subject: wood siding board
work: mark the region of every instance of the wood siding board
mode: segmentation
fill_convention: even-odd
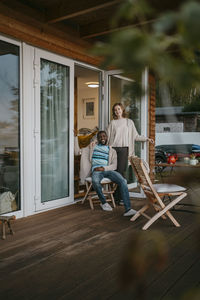
[[[0,32],[32,45],[41,48],[60,54],[67,57],[85,62],[96,66],[100,64],[101,60],[99,58],[91,56],[87,52],[88,50],[86,46],[84,47],[78,44],[59,37],[54,33],[49,32],[45,32],[44,28],[33,27],[29,24],[25,24],[21,22],[10,17],[0,13]]]

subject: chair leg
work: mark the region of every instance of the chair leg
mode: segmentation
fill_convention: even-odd
[[[169,212],[166,212],[166,214],[172,222],[176,227],[180,227],[181,226],[173,216],[171,213],[172,212],[167,211]]]
[[[177,227],[181,226],[180,225],[171,214],[169,211],[170,207],[171,208],[181,200],[188,194],[185,193],[183,193],[171,202],[159,212],[152,217],[143,227],[142,229],[145,230],[149,228],[156,220],[164,214],[167,214],[168,216],[171,220],[173,224]]]
[[[94,210],[94,206],[92,197],[91,196],[92,183],[88,183],[86,180],[86,193],[81,203],[83,204],[84,203],[86,199],[88,199],[90,204],[91,209]],[[107,183],[105,185],[104,183],[105,187],[106,185],[105,196],[110,199],[112,203],[114,208],[116,207],[115,201],[113,196],[113,192],[114,192],[111,186],[111,184]],[[102,186],[103,188],[103,184]]]
[[[7,221],[7,222],[9,230],[10,230],[10,234],[12,234],[13,236],[14,232],[11,226],[10,220]]]
[[[5,241],[6,237],[6,220],[3,220],[2,223],[2,239],[4,239]]]
[[[108,184],[108,189],[111,193],[110,194],[110,198],[112,202],[114,209],[116,206],[113,194],[114,193],[112,188],[111,184]]]
[[[114,209],[116,206],[115,201],[112,193],[111,192],[110,196]]]
[[[88,196],[88,198],[90,205],[91,209],[94,210],[94,205],[93,204],[92,197],[90,196]]]
[[[11,222],[9,221],[14,220],[16,219],[15,215],[11,216],[0,216],[0,224],[2,221],[2,239],[6,239],[6,225],[7,223],[10,233],[11,234],[13,235],[14,233],[13,229],[12,231]]]
[[[92,183],[91,182],[88,186],[88,184],[86,181],[86,186],[87,190],[85,195],[81,203],[83,204],[87,198],[90,191],[92,187]]]
[[[152,204],[156,212],[158,212],[162,209],[159,208],[161,207],[156,204]],[[161,218],[165,220],[166,219],[168,218],[164,215],[162,215]]]
[[[184,193],[180,195],[180,196],[173,200],[169,200],[172,201],[166,206],[168,207],[169,205],[171,209],[173,206],[174,206],[188,194]],[[180,225],[177,221],[173,216],[170,211],[167,211],[166,214],[172,222],[176,227],[180,227]],[[170,204],[172,203],[173,205],[171,206]]]
[[[168,209],[168,207],[166,210],[166,206],[165,208],[151,218],[142,228],[143,230],[147,230],[150,226],[164,214],[165,214]],[[173,223],[176,227],[180,227],[180,225],[175,219],[172,215],[169,217]]]
[[[138,217],[144,213],[144,211],[146,211],[149,207],[149,205],[146,205],[142,207],[130,220],[131,221],[135,221]]]

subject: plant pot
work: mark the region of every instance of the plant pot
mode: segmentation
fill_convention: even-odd
[[[190,159],[190,165],[196,165],[198,162],[196,159]]]
[[[184,157],[184,163],[189,164],[190,160],[189,157]]]

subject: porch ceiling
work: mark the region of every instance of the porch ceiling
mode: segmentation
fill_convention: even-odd
[[[77,0],[73,1],[55,0],[0,0],[1,3],[16,13],[20,13],[25,15],[26,19],[30,16],[30,18],[34,18],[45,26],[53,26],[60,29],[64,32],[69,33],[73,33],[74,38],[80,38],[87,41],[92,42],[96,40],[102,40],[106,38],[110,32],[120,29],[118,28],[111,28],[110,21],[115,12],[124,0]],[[161,1],[159,0],[150,0],[155,11],[159,11],[171,9],[175,9],[184,1],[180,0],[169,1],[165,0]],[[122,23],[120,28],[132,25],[136,25],[138,24]]]

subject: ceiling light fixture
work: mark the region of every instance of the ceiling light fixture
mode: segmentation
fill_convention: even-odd
[[[99,87],[99,83],[97,82],[88,82],[86,83],[88,87],[93,88],[98,88]]]

